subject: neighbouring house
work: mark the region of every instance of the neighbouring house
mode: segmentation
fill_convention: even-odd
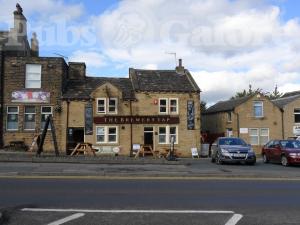
[[[283,125],[283,113],[281,108],[261,93],[255,93],[255,94],[241,98],[225,101],[221,101],[212,106],[202,113],[202,132],[206,132],[208,135],[221,134],[224,136],[231,136],[240,137],[253,146],[254,150],[258,153],[261,151],[261,147],[271,139],[276,138],[284,138]]]
[[[63,111],[67,112],[67,149],[72,150],[77,142],[85,141],[93,144],[94,148],[98,149],[120,147],[122,155],[127,155],[131,154],[134,146],[146,145],[151,147],[154,151],[163,151],[170,148],[171,140],[173,137],[175,149],[182,156],[191,156],[191,148],[200,149],[200,90],[188,70],[185,70],[180,59],[179,66],[174,70],[149,70],[129,69],[129,78],[88,77],[85,73],[85,69],[84,65],[78,65],[82,72],[71,78],[66,91],[63,96]]]

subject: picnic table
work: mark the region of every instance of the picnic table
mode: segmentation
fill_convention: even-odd
[[[95,149],[94,150],[91,143],[78,143],[74,149],[71,154],[71,156],[76,155],[82,154],[87,155],[91,155],[96,156]]]

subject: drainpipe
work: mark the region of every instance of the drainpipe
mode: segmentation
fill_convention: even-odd
[[[282,124],[282,138],[285,139],[284,130],[285,126],[284,128],[284,111],[285,110],[281,109],[281,118],[282,122],[281,120]]]
[[[240,137],[240,122],[239,115],[237,112],[236,116],[237,114],[237,133],[238,135],[236,136]]]
[[[68,138],[69,132],[68,134],[69,130],[68,127],[69,129],[69,106],[70,102],[71,101],[67,100],[67,111],[66,126],[66,153],[67,155],[68,147]]]

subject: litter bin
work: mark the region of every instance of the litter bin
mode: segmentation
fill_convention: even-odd
[[[207,143],[203,144],[201,144],[201,152],[200,156],[204,158],[204,157],[208,157],[209,155],[209,144]]]

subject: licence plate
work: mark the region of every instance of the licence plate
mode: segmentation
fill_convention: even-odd
[[[235,153],[232,155],[235,157],[245,157],[246,155],[247,154]]]

